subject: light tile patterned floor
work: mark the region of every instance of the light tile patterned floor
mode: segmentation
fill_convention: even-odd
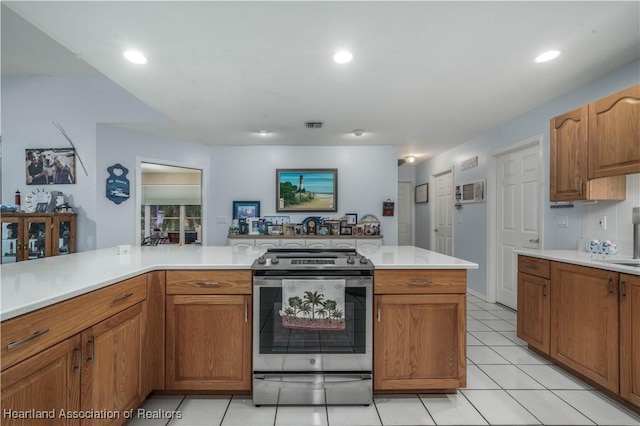
[[[206,425],[271,426],[295,426],[318,425],[326,426],[437,425],[631,425],[640,426],[640,417],[527,349],[525,343],[516,337],[516,313],[497,304],[488,303],[470,294],[468,298],[467,373],[467,387],[452,395],[375,395],[374,404],[368,407],[358,406],[301,406],[255,407],[248,396],[176,396],[158,395],[150,397],[142,407],[147,415],[166,418],[134,418],[127,426],[202,426]],[[176,410],[182,418],[167,419],[167,413]]]

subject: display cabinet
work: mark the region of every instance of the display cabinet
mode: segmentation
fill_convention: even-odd
[[[76,213],[3,213],[1,220],[2,226],[2,251],[0,259],[2,264],[72,253],[76,252]]]

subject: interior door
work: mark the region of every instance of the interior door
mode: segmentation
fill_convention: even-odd
[[[435,222],[434,235],[435,247],[432,243],[432,248],[439,253],[451,256],[453,255],[453,185],[453,178],[451,170],[435,177],[436,196],[435,197]]]
[[[536,144],[498,156],[496,160],[497,194],[497,290],[496,298],[498,302],[513,309],[517,309],[517,257],[513,250],[524,248],[538,248],[540,243],[539,238],[539,190],[538,173],[540,157],[538,145]]]
[[[398,224],[398,245],[413,245],[413,234],[412,211],[411,182],[398,182],[398,200],[397,204]]]

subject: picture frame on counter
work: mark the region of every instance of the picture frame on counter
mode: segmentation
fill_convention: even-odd
[[[251,235],[255,235],[260,234],[260,219],[258,218],[248,218],[247,221],[249,234]]]
[[[337,182],[337,169],[276,169],[276,212],[337,212],[338,189]]]
[[[269,225],[268,228],[268,234],[271,235],[282,235],[283,233],[283,225]]]
[[[264,216],[263,218],[268,222],[269,222],[274,225],[279,225],[290,224],[290,216],[275,216],[272,215],[268,216]]]
[[[283,235],[288,236],[295,236],[296,234],[296,225],[294,224],[284,224],[283,227]]]
[[[325,223],[326,224],[323,224],[319,225],[317,233],[319,235],[330,235],[331,231],[331,229],[330,225]]]
[[[428,201],[428,183],[424,183],[426,184],[417,185],[415,188],[415,202],[416,204],[423,203],[427,203]]]
[[[345,216],[347,220],[347,224],[350,225],[356,225],[358,220],[358,215],[355,213],[346,213]]]
[[[351,225],[342,225],[340,228],[340,235],[353,235],[353,226]]]
[[[330,235],[340,235],[340,230],[341,222],[336,220],[334,221],[325,221],[325,224],[328,224],[330,227]]]
[[[260,217],[260,201],[233,201],[233,219],[239,219],[243,218],[247,219]]]

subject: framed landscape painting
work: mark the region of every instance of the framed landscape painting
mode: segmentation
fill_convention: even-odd
[[[337,212],[337,169],[276,169],[276,212]]]

